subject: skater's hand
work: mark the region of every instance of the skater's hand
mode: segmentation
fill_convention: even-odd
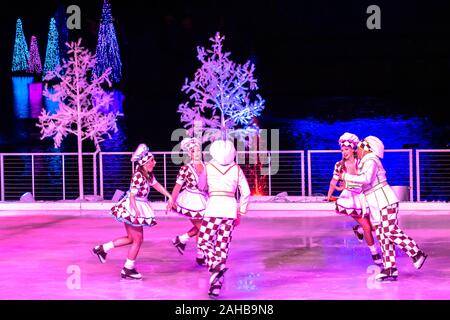
[[[168,212],[172,210],[173,207],[174,209],[174,205],[172,197],[168,197],[168,202],[166,208],[166,214],[167,216]]]

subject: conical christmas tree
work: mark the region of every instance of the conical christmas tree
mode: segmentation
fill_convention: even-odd
[[[115,83],[121,82],[122,74],[122,64],[121,62],[119,48],[116,36],[111,10],[111,5],[108,0],[105,0],[103,6],[101,22],[98,35],[98,40],[96,50],[96,56],[97,60],[94,71],[98,76],[104,73],[106,69],[111,68],[110,80]]]
[[[13,55],[12,68],[12,72],[16,72],[27,71],[28,67],[28,61],[29,55],[28,48],[23,31],[22,23],[20,19],[17,19],[16,26],[16,30],[14,50]]]
[[[41,74],[42,72],[42,65],[40,56],[38,48],[37,40],[35,36],[32,36],[30,46],[30,50],[28,64],[28,72],[34,74]]]
[[[58,32],[56,26],[56,22],[54,18],[51,18],[50,25],[50,29],[49,29],[47,46],[46,53],[44,68],[44,77],[47,72],[52,71],[56,69],[60,62],[60,53],[58,36]]]

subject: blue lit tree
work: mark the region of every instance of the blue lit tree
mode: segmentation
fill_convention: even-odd
[[[12,66],[12,72],[23,72],[27,71],[28,67],[28,60],[29,56],[28,47],[25,38],[24,34],[21,20],[17,18],[16,27],[16,31],[14,48]]]
[[[105,0],[103,5],[101,21],[98,36],[96,51],[96,57],[97,61],[94,70],[95,73],[99,76],[109,68],[111,69],[111,73],[110,77],[113,83],[117,83],[121,81],[122,75],[122,64],[121,62],[119,48],[116,36],[111,10],[111,5],[108,0]]]
[[[44,68],[44,76],[50,71],[54,71],[60,63],[60,57],[59,38],[55,19],[52,17],[50,21],[50,26],[48,35],[48,39],[45,59]]]
[[[222,38],[218,32],[215,36],[209,40],[213,42],[212,49],[206,49],[202,47],[197,48],[198,54],[197,58],[202,64],[195,74],[194,79],[190,82],[186,79],[182,91],[189,95],[189,101],[179,105],[178,111],[181,115],[181,121],[188,130],[189,135],[196,131],[200,123],[202,130],[208,134],[212,133],[211,137],[203,136],[203,140],[222,138],[226,139],[228,134],[242,140],[251,139],[260,132],[255,120],[263,110],[265,101],[255,92],[258,88],[257,81],[253,76],[255,66],[248,61],[243,65],[236,64],[229,59],[230,52],[222,52]],[[218,132],[222,137],[217,137]]]
[[[28,72],[34,74],[41,74],[42,72],[42,65],[40,56],[38,48],[37,40],[35,36],[31,36],[30,50],[28,64]]]

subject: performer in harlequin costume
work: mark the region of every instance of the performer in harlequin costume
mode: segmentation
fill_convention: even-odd
[[[95,247],[91,250],[99,259],[102,264],[106,262],[107,252],[114,248],[129,245],[131,246],[128,252],[127,259],[121,273],[121,278],[140,280],[143,276],[135,269],[135,261],[143,241],[143,227],[151,227],[156,225],[155,216],[148,199],[151,186],[168,198],[169,205],[172,206],[172,196],[156,180],[153,173],[153,169],[156,163],[154,156],[150,153],[148,148],[145,144],[141,144],[137,149],[132,156],[131,161],[137,163],[134,173],[132,177],[129,191],[122,198],[111,210],[111,215],[118,221],[124,223],[127,235],[101,245]]]
[[[360,243],[365,238],[367,244],[371,252],[372,258],[376,265],[382,265],[382,259],[377,250],[372,233],[372,227],[368,213],[363,213],[360,197],[362,190],[362,186],[358,183],[348,184],[344,187],[343,185],[339,185],[339,175],[344,172],[352,174],[358,174],[358,161],[356,153],[357,146],[359,142],[359,138],[354,134],[346,132],[339,139],[339,146],[340,144],[343,159],[335,164],[335,166],[328,193],[328,198],[331,202],[333,199],[332,195],[334,190],[342,191],[339,197],[336,201],[336,212],[343,215],[350,216],[359,224],[352,228]],[[363,233],[359,232],[359,227],[363,229]]]
[[[396,195],[387,182],[385,169],[384,169],[380,159],[384,157],[384,146],[381,140],[374,136],[368,136],[358,144],[357,155],[361,160],[358,174],[343,173],[341,177],[346,184],[353,183],[361,183],[363,188],[362,199],[362,207],[364,211],[369,210],[371,222],[374,227],[382,249],[384,270],[376,275],[376,280],[380,281],[389,280],[396,280],[398,276],[398,270],[396,266],[395,251],[395,245],[399,246],[412,260],[415,268],[420,269],[426,260],[427,256],[418,246],[415,241],[401,230],[398,226],[397,216],[399,207],[399,201]]]
[[[174,203],[174,207],[179,214],[190,219],[193,226],[189,231],[181,235],[176,236],[173,240],[173,244],[181,254],[183,254],[188,240],[192,237],[196,236],[197,252],[196,262],[200,265],[205,265],[205,258],[202,251],[198,246],[198,234],[202,221],[207,200],[206,187],[206,175],[205,166],[202,159],[201,143],[195,138],[185,138],[181,143],[181,148],[190,156],[190,162],[180,168],[172,194],[172,198]]]
[[[208,191],[209,197],[203,221],[200,229],[198,242],[205,255],[210,274],[210,286],[208,294],[213,298],[218,296],[222,287],[225,273],[228,269],[226,266],[233,230],[240,222],[241,216],[246,214],[250,195],[250,190],[245,176],[240,166],[234,162],[236,151],[232,142],[228,141],[218,140],[211,143],[210,153],[213,159],[206,164]],[[237,188],[239,188],[240,199],[238,206],[235,196]]]

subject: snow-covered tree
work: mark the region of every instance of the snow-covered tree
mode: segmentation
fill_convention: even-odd
[[[203,65],[195,72],[194,80],[190,81],[186,78],[182,91],[189,95],[189,101],[179,105],[178,111],[181,115],[181,120],[190,135],[199,122],[207,134],[202,137],[208,140],[219,138],[226,138],[230,135],[242,140],[258,134],[258,127],[254,121],[261,113],[264,108],[265,101],[255,92],[258,88],[257,81],[253,75],[255,68],[248,60],[244,65],[237,64],[229,59],[230,53],[221,51],[224,38],[217,32],[215,36],[209,40],[213,42],[212,49],[206,49],[202,47],[197,47],[198,59]],[[216,129],[220,136],[215,135],[212,129]]]
[[[57,84],[50,90],[47,83],[43,94],[51,100],[59,102],[59,108],[53,115],[43,109],[39,118],[37,126],[41,128],[41,139],[53,137],[55,147],[59,147],[63,139],[69,134],[77,135],[78,150],[79,184],[80,199],[84,199],[83,180],[82,145],[83,140],[89,139],[93,141],[98,152],[100,149],[100,144],[104,139],[105,134],[110,139],[110,131],[117,132],[117,126],[116,122],[119,112],[104,112],[113,102],[113,93],[106,92],[101,86],[106,83],[111,87],[111,83],[109,79],[110,68],[98,77],[92,71],[95,64],[95,57],[86,49],[81,47],[81,39],[67,45],[69,49],[67,53],[69,57],[69,61],[64,61],[63,65],[58,67],[46,75],[45,80],[56,80]]]

